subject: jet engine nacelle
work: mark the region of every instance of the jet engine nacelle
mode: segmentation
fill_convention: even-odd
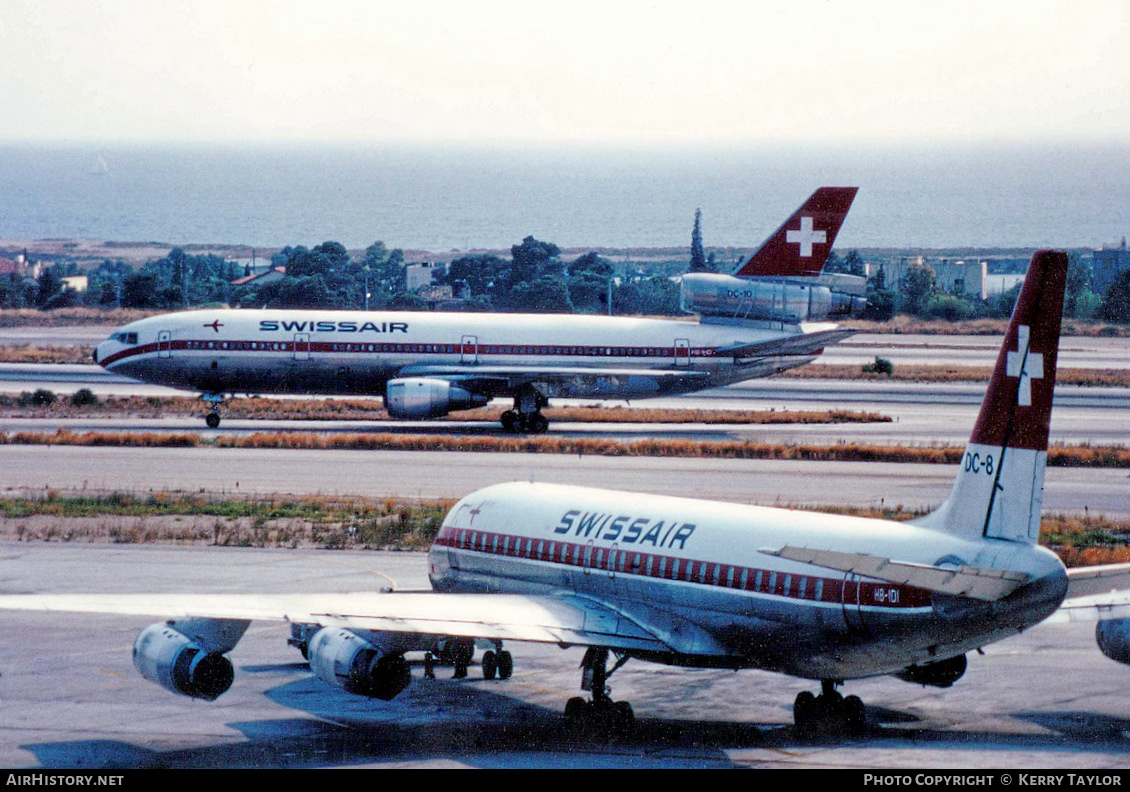
[[[410,668],[401,653],[387,653],[354,631],[328,627],[320,630],[310,639],[307,653],[311,670],[319,678],[351,693],[389,701],[407,687],[411,679]]]
[[[780,322],[792,324],[835,318],[845,318],[862,315],[867,303],[864,296],[835,288],[822,281],[837,283],[851,276],[842,276],[837,280],[829,280],[829,276],[805,279],[759,278],[743,278],[711,273],[689,273],[682,276],[681,298],[683,310],[707,316]]]
[[[136,640],[133,651],[134,664],[143,677],[174,693],[210,701],[215,699],[229,689],[234,679],[234,672],[230,660],[222,653],[208,651],[167,623],[156,623],[145,629]]]
[[[406,419],[423,419],[443,416],[454,410],[470,409],[486,405],[489,400],[485,395],[472,393],[446,380],[430,378],[403,378],[388,381],[385,402],[390,417]]]
[[[1111,620],[1099,621],[1096,625],[1096,640],[1100,649],[1105,656],[1120,663],[1130,665],[1130,619],[1115,619]]]
[[[948,688],[964,675],[967,667],[967,657],[963,654],[958,656],[937,662],[920,665],[913,665],[894,675],[899,679],[912,683],[942,688]]]

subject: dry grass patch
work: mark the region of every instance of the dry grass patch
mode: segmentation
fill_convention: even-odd
[[[487,452],[492,453],[546,453],[611,456],[632,456],[815,461],[957,464],[963,453],[962,446],[906,446],[855,444],[780,444],[745,441],[698,441],[686,439],[654,438],[625,441],[609,438],[576,438],[549,436],[440,435],[387,433],[256,432],[249,435],[222,435],[211,439],[192,433],[128,432],[80,432],[63,429],[52,432],[20,432],[0,434],[0,444],[45,445],[252,448],[282,449]],[[1130,468],[1130,449],[1116,446],[1051,446],[1047,458],[1049,466]]]
[[[924,320],[905,315],[899,315],[888,321],[882,322],[859,320],[844,321],[842,326],[868,333],[887,334],[958,335],[993,335],[1004,336],[1009,319],[976,319],[953,322],[942,320]],[[1130,337],[1130,325],[1119,325],[1068,318],[1063,318],[1062,330],[1063,336],[1098,337]]]
[[[720,410],[639,408],[594,406],[551,408],[544,413],[551,421],[633,423],[771,424],[829,424],[891,422],[890,416],[873,412],[841,410]],[[248,397],[230,400],[224,406],[224,417],[253,420],[389,420],[382,400],[377,398],[286,399],[261,397]],[[0,394],[0,414],[15,417],[86,417],[92,415],[126,415],[139,417],[200,416],[206,411],[200,399],[191,397],[170,397],[110,396],[96,403],[80,406],[61,398],[49,407],[34,407],[21,403],[21,397]],[[446,420],[498,422],[501,413],[498,408],[483,408],[449,415]]]
[[[140,497],[123,492],[62,494],[49,491],[45,496],[0,499],[0,538],[22,541],[203,544],[228,546],[343,549],[420,550],[428,548],[454,501],[356,498],[333,498],[318,496],[233,499],[218,499],[182,493],[158,493]]]
[[[812,365],[789,370],[774,376],[787,378],[808,379],[895,381],[926,383],[968,382],[988,383],[993,369],[988,366],[934,365],[895,365],[891,374],[862,371],[861,366],[842,364]],[[1059,368],[1057,372],[1056,383],[1062,385],[1107,387],[1130,387],[1130,369]]]

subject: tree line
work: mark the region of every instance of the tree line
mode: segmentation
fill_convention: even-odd
[[[328,241],[314,247],[288,246],[271,256],[271,266],[285,268],[285,275],[271,282],[235,284],[245,270],[215,254],[191,255],[176,247],[167,255],[137,268],[111,259],[82,273],[73,261],[44,268],[37,279],[0,276],[0,308],[118,307],[163,310],[223,304],[247,307],[426,310],[431,306],[423,297],[406,289],[404,252],[377,241],[355,257],[340,243]],[[548,313],[609,313],[623,315],[680,315],[679,282],[664,275],[648,275],[625,265],[615,265],[594,251],[565,262],[557,245],[528,236],[510,249],[509,259],[493,254],[466,254],[437,269],[435,284],[449,286],[456,300],[443,306],[448,310]],[[1008,317],[1021,287],[981,300],[978,294],[944,292],[937,284],[934,270],[927,262],[908,266],[898,283],[887,283],[881,268],[867,280],[867,318],[884,321],[898,314],[953,321],[984,317]],[[1070,253],[1065,312],[1069,317],[1130,323],[1130,272],[1124,273],[1103,296],[1094,293],[1089,269],[1077,253]],[[842,257],[833,251],[824,271],[863,276],[868,269],[862,256],[854,249]],[[715,255],[705,256],[696,212],[689,271],[716,270]],[[88,275],[88,289],[81,293],[64,287],[62,278],[78,274]]]

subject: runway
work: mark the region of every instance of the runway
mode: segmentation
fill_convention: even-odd
[[[936,507],[949,495],[957,466],[890,463],[583,456],[539,454],[270,449],[160,448],[121,448],[0,445],[0,495],[39,493],[49,490],[122,491],[141,494],[153,491],[205,492],[214,495],[319,494],[323,495],[457,499],[481,487],[505,481],[527,480],[776,506],[826,505]],[[1125,469],[1048,468],[1043,507],[1048,512],[1103,514],[1121,519],[1130,517],[1130,480]]]
[[[574,435],[613,435],[624,438],[665,436],[698,439],[755,439],[773,442],[838,443],[964,444],[975,420],[985,389],[979,384],[876,383],[832,380],[761,379],[683,396],[633,402],[631,406],[711,409],[780,410],[816,410],[839,409],[878,413],[891,417],[891,423],[816,425],[567,424],[553,423],[550,432]],[[1053,443],[1115,445],[1130,445],[1130,388],[1057,387],[1050,439]],[[86,387],[101,397],[113,395],[161,396],[197,394],[142,384],[94,366],[62,365],[0,364],[0,392],[19,393],[44,388],[64,395]],[[502,433],[494,422],[460,422],[456,412],[452,421],[245,421],[225,419],[220,432],[287,431],[352,432],[394,431]],[[206,432],[202,419],[0,419],[0,431],[52,431],[57,428],[93,431],[181,431]],[[510,405],[504,400],[495,400],[500,413]],[[558,404],[593,404],[558,400]],[[608,402],[623,407],[625,402]]]
[[[212,767],[280,768],[319,767],[630,768],[634,769],[843,767],[890,770],[909,768],[1125,768],[1130,757],[1130,669],[1100,655],[1090,625],[1043,626],[970,655],[968,673],[950,689],[923,688],[887,677],[849,683],[846,689],[866,702],[869,727],[860,738],[802,738],[792,728],[791,704],[796,694],[815,684],[764,672],[692,671],[631,661],[610,679],[615,698],[632,702],[638,728],[618,741],[581,741],[563,730],[563,703],[578,692],[581,650],[510,642],[516,665],[512,680],[486,682],[474,667],[466,680],[452,680],[450,669],[439,668],[437,680],[425,680],[417,664],[412,686],[390,703],[353,696],[314,679],[296,651],[285,645],[286,626],[255,622],[232,654],[237,676],[233,688],[214,703],[190,701],[144,681],[131,666],[130,649],[139,631],[156,619],[0,613],[0,766],[57,768]],[[425,558],[419,554],[175,547],[0,543],[0,590],[137,592],[340,591],[425,586]]]

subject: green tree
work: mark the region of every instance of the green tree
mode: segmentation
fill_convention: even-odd
[[[36,303],[39,308],[43,309],[62,291],[63,287],[61,278],[55,267],[46,267],[42,271],[38,279],[38,289],[36,299]]]
[[[513,312],[528,313],[572,313],[574,309],[570,296],[568,287],[564,279],[558,277],[544,276],[531,281],[523,281],[515,285],[509,296],[509,310]]]
[[[488,254],[474,254],[460,257],[450,262],[445,273],[441,278],[441,282],[452,287],[455,294],[467,297],[489,297],[494,293],[496,286],[502,283],[508,276],[510,266],[508,262],[500,257]]]
[[[901,301],[901,309],[907,313],[917,316],[922,314],[929,299],[935,291],[935,271],[926,264],[914,264],[907,268],[900,291]]]
[[[690,272],[703,272],[708,270],[708,267],[704,251],[701,228],[701,209],[696,207],[691,240],[691,251]]]
[[[1121,323],[1130,323],[1130,270],[1126,270],[1119,275],[1117,279],[1113,282],[1104,298],[1099,314],[1100,318],[1106,321]]]
[[[1091,281],[1091,274],[1090,269],[1082,260],[1077,252],[1069,252],[1066,282],[1064,308],[1066,316],[1077,317],[1080,306],[1080,300],[1084,293],[1090,291]]]
[[[563,273],[563,268],[558,258],[560,251],[557,245],[540,241],[531,236],[526,236],[520,245],[514,245],[511,249],[512,262],[510,272],[510,283],[511,287],[518,283],[531,281],[545,275],[559,275]]]
[[[568,266],[568,288],[571,301],[576,310],[582,312],[606,312],[608,308],[607,304],[609,287],[612,275],[612,264],[593,251],[580,257]]]

